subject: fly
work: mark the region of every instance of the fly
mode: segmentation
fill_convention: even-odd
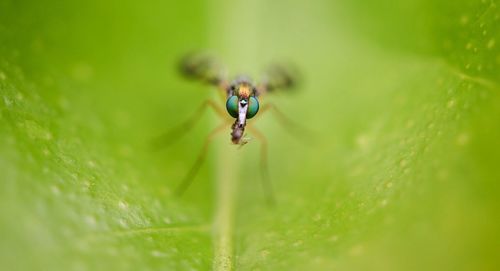
[[[180,71],[186,78],[204,82],[217,88],[225,105],[225,109],[218,103],[211,99],[207,100],[200,105],[194,115],[175,129],[159,137],[155,142],[156,147],[169,145],[186,133],[194,126],[209,106],[225,121],[220,125],[213,129],[206,139],[202,149],[195,162],[176,190],[176,195],[182,195],[190,185],[198,172],[205,159],[209,145],[215,136],[226,128],[231,127],[230,139],[233,144],[241,146],[247,144],[249,140],[246,136],[246,129],[261,142],[261,150],[260,167],[264,189],[266,193],[266,197],[269,202],[274,202],[273,194],[268,172],[267,159],[267,141],[264,135],[248,122],[260,112],[260,116],[267,111],[273,111],[281,124],[296,136],[302,134],[303,130],[297,128],[287,116],[277,109],[274,104],[269,103],[261,107],[259,101],[261,96],[279,89],[286,90],[295,86],[296,78],[291,69],[287,69],[283,66],[271,66],[260,83],[255,85],[248,76],[238,76],[232,81],[228,81],[224,70],[213,58],[198,54],[193,54],[185,57],[180,63]]]

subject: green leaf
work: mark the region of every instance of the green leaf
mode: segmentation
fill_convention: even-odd
[[[500,161],[499,12],[496,1],[339,1],[193,1],[189,3],[119,1],[115,2],[6,1],[0,1],[0,234],[0,261],[4,270],[389,270],[495,270],[499,268]],[[274,207],[266,204],[260,177],[260,143],[257,136],[241,149],[229,144],[229,129],[214,140],[202,169],[185,195],[177,198],[173,191],[192,166],[209,132],[220,122],[212,112],[200,117],[200,123],[191,132],[167,149],[150,150],[149,141],[188,119],[205,99],[218,97],[210,87],[178,78],[175,63],[184,53],[198,49],[208,49],[226,63],[230,73],[247,72],[257,79],[267,65],[280,60],[295,62],[304,80],[294,94],[280,93],[260,100],[262,106],[272,102],[297,123],[313,132],[305,141],[282,129],[276,116],[267,112],[249,121],[267,137],[269,169],[276,200]]]

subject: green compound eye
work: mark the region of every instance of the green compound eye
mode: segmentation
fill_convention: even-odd
[[[249,104],[246,116],[249,119],[255,116],[259,110],[259,103],[256,97],[251,96],[249,100]]]
[[[239,98],[235,95],[230,97],[229,97],[226,102],[226,108],[229,114],[234,118],[238,118],[238,104]],[[249,119],[255,116],[259,110],[259,103],[256,97],[251,96],[249,99],[249,103],[247,111],[246,118]]]
[[[232,96],[228,98],[226,104],[226,108],[228,112],[233,118],[237,118],[238,116],[238,97],[236,96]]]

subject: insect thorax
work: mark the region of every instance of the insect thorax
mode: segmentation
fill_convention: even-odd
[[[250,78],[246,76],[238,76],[230,85],[227,92],[227,96],[229,97],[234,95],[235,96],[246,98],[257,95],[256,94],[256,90]]]

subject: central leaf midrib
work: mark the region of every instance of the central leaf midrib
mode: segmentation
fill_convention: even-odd
[[[214,49],[214,55],[220,55],[222,60],[227,62],[229,76],[234,74],[234,68],[244,71],[256,65],[257,59],[257,54],[256,50],[258,41],[256,21],[250,19],[248,15],[256,14],[263,3],[256,1],[247,2],[243,1],[218,0],[211,3],[207,10],[208,14],[208,30],[209,36],[208,41],[209,47]],[[236,198],[238,179],[238,160],[232,151],[235,147],[226,143],[217,147],[216,164],[216,201],[214,219],[213,245],[214,249],[213,270],[231,270],[235,268],[234,257],[234,214],[236,207]],[[220,123],[220,119],[214,119],[213,123]],[[229,141],[229,137],[221,139]],[[260,144],[255,141],[251,144]]]

